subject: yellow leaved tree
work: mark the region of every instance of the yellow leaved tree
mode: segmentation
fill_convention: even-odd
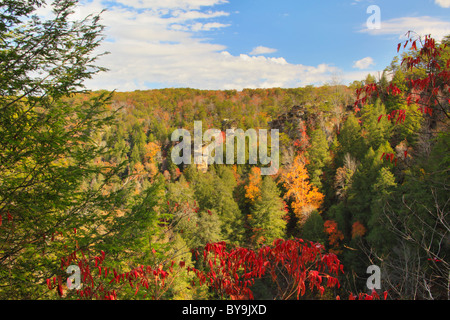
[[[281,180],[284,186],[287,191],[284,197],[292,200],[291,207],[294,213],[299,220],[299,224],[302,225],[307,219],[312,212],[320,207],[324,199],[324,195],[318,191],[318,189],[310,183],[309,176],[306,167],[306,159],[301,155],[297,155],[290,167],[282,171],[281,176]]]
[[[245,189],[245,198],[249,200],[252,203],[258,199],[261,195],[261,191],[260,189],[262,180],[261,175],[261,171],[259,167],[252,167],[248,178],[248,184],[244,187]]]

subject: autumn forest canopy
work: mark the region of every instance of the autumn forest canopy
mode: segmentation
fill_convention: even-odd
[[[178,88],[127,92],[93,91],[83,89],[83,81],[107,70],[96,64],[104,27],[96,14],[79,21],[70,20],[74,1],[55,0],[53,21],[30,18],[42,0],[18,1],[0,1],[0,299],[118,299],[122,300],[317,299],[420,299],[450,299],[450,265],[449,176],[450,34],[441,41],[411,32],[397,47],[398,54],[379,76],[372,75],[346,86],[334,80],[323,86],[233,90],[205,90]],[[201,121],[203,129],[279,129],[280,169],[273,175],[261,175],[261,164],[175,164],[170,156],[176,143],[171,140],[172,132],[182,127],[193,133],[195,121]],[[381,271],[380,289],[367,289],[368,267],[375,264]],[[79,286],[67,282],[69,266],[79,267]]]

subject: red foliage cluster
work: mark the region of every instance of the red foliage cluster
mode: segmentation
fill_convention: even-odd
[[[366,229],[362,223],[358,221],[356,221],[352,226],[352,238],[359,237],[360,237],[364,236],[367,230]]]
[[[395,124],[402,123],[404,123],[406,116],[406,111],[402,109],[398,109],[400,110],[393,110],[391,113],[384,115],[380,115],[378,119],[378,122],[380,122],[383,116],[385,116],[388,120],[389,121],[393,121],[397,115],[397,118]]]
[[[408,71],[419,70],[423,70],[426,76],[422,78],[413,74],[406,82],[408,86],[404,92],[397,87],[395,83],[391,82],[386,89],[386,93],[393,96],[403,96],[408,106],[414,103],[418,105],[418,110],[424,115],[432,116],[437,113],[442,113],[445,117],[450,118],[447,102],[450,104],[450,100],[447,94],[450,93],[450,58],[445,61],[441,61],[443,51],[447,45],[437,45],[435,39],[428,35],[414,39],[411,36],[411,32],[407,33],[408,38],[403,45],[403,50],[410,44],[410,50],[417,53],[413,55],[405,55],[401,63]],[[357,99],[354,104],[356,112],[360,110],[360,106],[365,104],[375,93],[378,97],[382,89],[375,83],[370,83],[356,90]],[[405,122],[406,110],[394,110],[389,114],[379,116],[378,121],[384,116],[391,121],[395,120],[396,124]],[[393,155],[386,155],[386,160],[394,161]],[[403,43],[398,43],[397,52],[401,49]]]
[[[348,299],[351,300],[382,300],[376,291],[377,290],[373,290],[371,294],[364,293],[360,293],[357,295],[356,296],[351,293],[350,294]],[[386,300],[387,300],[388,294],[387,290],[386,292],[385,290],[383,293],[383,299]],[[337,300],[340,300],[340,298],[338,295]]]
[[[76,265],[80,268],[81,288],[76,290],[78,297],[82,299],[90,299],[113,300],[117,300],[117,290],[121,290],[126,284],[135,290],[135,296],[140,288],[144,288],[148,291],[144,296],[149,292],[153,292],[151,286],[163,288],[167,278],[173,271],[173,261],[168,271],[163,270],[162,265],[156,268],[142,265],[134,268],[127,272],[120,273],[114,268],[109,268],[103,265],[105,258],[105,252],[101,250],[101,255],[92,258],[86,257],[83,250],[79,249],[65,257],[61,258],[61,268],[64,272],[69,265]],[[62,276],[60,275],[47,280],[47,285],[49,290],[56,288],[57,292],[60,297],[64,296],[64,287],[62,283]],[[153,299],[158,299],[157,293],[154,292]],[[77,256],[77,251],[81,256]]]
[[[287,299],[296,293],[297,299],[305,294],[307,285],[312,292],[316,288],[322,295],[325,289],[323,280],[326,280],[326,287],[340,287],[337,277],[339,272],[343,272],[343,266],[335,254],[323,252],[324,248],[321,244],[306,242],[301,239],[284,240],[278,239],[273,242],[272,246],[264,246],[256,250],[239,247],[228,249],[226,243],[222,242],[206,245],[202,253],[195,251],[194,253],[197,258],[202,258],[207,271],[200,270],[195,268],[188,268],[188,270],[195,273],[201,285],[206,284],[220,294],[229,296],[233,299],[253,299],[253,294],[251,288],[255,279],[267,275],[271,277],[272,281],[276,282],[280,272],[286,273],[292,281],[282,296]]]
[[[283,278],[283,282],[289,277],[291,281],[282,283],[286,286],[280,297],[284,299],[288,299],[296,294],[297,299],[306,293],[307,288],[312,292],[316,291],[323,295],[326,287],[330,288],[341,287],[338,279],[339,273],[344,273],[342,264],[335,254],[324,252],[324,248],[321,244],[295,239],[288,240],[276,239],[271,246],[264,246],[256,250],[238,247],[234,248],[228,248],[225,242],[212,243],[205,246],[202,252],[194,251],[194,257],[202,259],[203,265],[202,270],[188,266],[186,271],[195,273],[200,285],[206,285],[222,296],[226,295],[233,299],[254,299],[251,286],[255,283],[255,279],[267,276],[280,286],[277,282],[277,278]],[[165,281],[176,276],[174,272],[174,261],[165,271],[161,265],[155,268],[141,265],[127,272],[119,273],[115,269],[104,266],[105,252],[101,250],[101,255],[88,258],[80,248],[66,257],[61,259],[61,269],[65,270],[67,266],[76,264],[80,269],[81,287],[75,291],[79,299],[91,299],[116,300],[119,292],[128,285],[135,290],[134,296],[142,289],[146,292],[143,299],[150,293],[149,297],[156,299],[161,298],[161,293],[166,291]],[[49,290],[56,289],[57,294],[64,298],[63,276],[59,275],[45,281]],[[351,292],[348,300],[371,300],[380,299],[378,292],[374,291],[370,295],[361,293],[355,297]],[[180,261],[179,268],[185,268],[185,261]],[[384,292],[385,301],[388,294]],[[340,295],[335,298],[340,301]]]
[[[387,93],[395,96],[404,93],[408,105],[414,102],[422,106],[418,109],[425,113],[432,115],[434,109],[446,112],[445,111],[439,100],[439,95],[443,90],[445,86],[450,93],[450,59],[447,60],[445,66],[441,66],[439,61],[446,46],[437,46],[435,40],[428,35],[422,41],[422,37],[414,40],[408,33],[408,39],[403,46],[404,50],[410,43],[410,50],[419,52],[414,57],[410,56],[405,56],[401,63],[409,71],[426,69],[427,76],[423,78],[411,79],[406,79],[409,86],[406,92],[402,92],[394,83],[390,83],[387,89]],[[364,105],[374,92],[378,95],[381,89],[376,83],[370,83],[361,88],[356,91],[357,99],[354,104],[357,109],[357,105]],[[397,122],[405,115],[400,110],[395,110],[399,112]],[[397,49],[399,51],[402,45],[400,42]],[[418,42],[422,46],[418,49]]]
[[[329,251],[334,253],[338,253],[341,251],[337,249],[339,245],[339,242],[343,240],[344,236],[342,232],[338,229],[338,224],[333,220],[326,220],[324,224],[324,230],[329,236],[329,244],[334,248]]]

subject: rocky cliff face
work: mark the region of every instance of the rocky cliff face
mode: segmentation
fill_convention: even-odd
[[[287,134],[294,128],[299,126],[306,120],[308,111],[304,105],[301,106],[295,106],[289,111],[281,115],[276,119],[268,123],[271,129],[277,129]]]

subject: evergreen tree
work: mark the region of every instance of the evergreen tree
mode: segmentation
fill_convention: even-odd
[[[350,154],[353,158],[358,159],[362,159],[367,149],[366,148],[363,138],[361,134],[361,128],[356,117],[351,112],[347,118],[343,125],[341,130],[337,137],[339,145],[338,146],[337,153],[335,161],[335,165],[339,167],[343,165],[343,159],[346,154]]]
[[[366,105],[362,110],[363,133],[366,139],[368,146],[376,150],[384,143],[390,139],[391,124],[385,116],[379,119],[380,115],[385,115],[386,111],[385,106],[382,104],[380,99],[377,99],[374,105]]]
[[[146,151],[145,149],[146,143],[147,138],[142,126],[137,123],[133,125],[132,130],[130,134],[130,142],[131,150],[130,161],[131,169],[136,163],[143,162]]]
[[[286,221],[285,220],[286,213],[284,209],[283,201],[280,197],[280,192],[276,184],[271,176],[265,176],[263,177],[260,189],[260,195],[252,204],[250,208],[250,217],[246,220],[251,231],[250,243],[254,246],[262,243],[271,244],[276,238],[284,238],[285,234]]]
[[[403,183],[394,189],[390,188],[383,192],[384,202],[379,216],[385,230],[390,230],[389,241],[381,241],[379,233],[372,235],[370,240],[377,241],[374,245],[378,249],[377,253],[381,258],[385,258],[384,262],[386,273],[390,280],[400,278],[405,283],[404,287],[397,291],[399,297],[414,297],[418,296],[437,299],[448,299],[448,276],[450,269],[447,262],[450,254],[450,247],[448,243],[448,194],[449,142],[449,134],[443,134],[437,137],[429,155],[421,155],[407,171]],[[392,186],[392,177],[387,176],[382,183]]]
[[[320,190],[322,190],[321,176],[322,176],[324,168],[330,165],[331,159],[329,152],[329,148],[326,135],[322,129],[318,128],[311,133],[311,144],[307,152],[306,156],[309,161],[307,168],[310,175],[311,184],[318,188]]]
[[[392,153],[392,149],[387,141],[375,152],[371,147],[359,166],[352,179],[353,181],[351,188],[349,191],[348,206],[353,213],[354,219],[366,225],[371,216],[372,207],[372,203],[376,196],[373,191],[373,185],[375,185],[380,174],[381,170],[384,165],[392,165],[384,162],[384,159],[380,159],[383,153]],[[351,223],[355,221],[348,221]]]
[[[201,205],[199,205],[195,197],[195,192],[182,175],[178,181],[168,185],[167,198],[169,202],[170,210],[173,216],[173,232],[180,235],[187,246],[191,249],[202,247],[207,244],[223,240],[221,229],[221,221],[215,209],[206,209]]]
[[[233,189],[230,188],[230,183],[226,181],[226,183],[213,172],[208,172],[204,174],[199,174],[194,186],[195,192],[195,197],[199,204],[200,210],[206,211],[208,210],[216,212],[221,222],[221,233],[224,240],[236,244],[243,240],[243,217],[239,207],[233,196]],[[229,176],[228,176],[228,178],[234,178]]]
[[[388,254],[393,245],[393,235],[389,228],[386,228],[385,207],[386,201],[390,200],[390,196],[395,190],[396,184],[394,176],[386,166],[380,169],[380,173],[373,187],[374,197],[372,201],[372,206],[371,215],[367,223],[369,230],[369,234],[367,235],[367,239],[371,247],[375,249],[380,257],[381,256]]]
[[[121,126],[117,126],[117,129],[113,131],[113,135],[112,133],[110,140],[107,143],[107,145],[112,146],[111,156],[111,160],[115,163],[119,164],[129,159],[125,156],[127,155],[129,151],[129,147],[125,139],[125,134],[123,129]]]
[[[324,232],[324,221],[322,217],[317,211],[313,211],[310,215],[303,226],[301,232],[301,238],[305,240],[310,241],[316,242],[324,244],[326,239],[326,236]]]
[[[91,16],[82,21],[71,21],[75,1],[53,1],[54,18],[45,22],[33,14],[43,1],[11,1],[1,1],[0,43],[0,172],[0,218],[3,222],[0,229],[0,297],[4,299],[34,299],[45,296],[48,292],[43,285],[46,279],[61,270],[59,258],[64,252],[65,239],[69,239],[77,229],[78,245],[84,247],[97,245],[104,234],[101,224],[115,211],[111,209],[115,202],[112,194],[106,195],[105,188],[115,174],[112,167],[107,175],[105,168],[99,160],[106,151],[94,141],[95,135],[112,122],[110,115],[104,106],[110,97],[108,93],[102,92],[90,95],[85,101],[70,101],[69,97],[83,90],[83,81],[105,69],[94,66],[97,57],[94,53],[100,42],[103,28],[99,23],[99,16]]]

